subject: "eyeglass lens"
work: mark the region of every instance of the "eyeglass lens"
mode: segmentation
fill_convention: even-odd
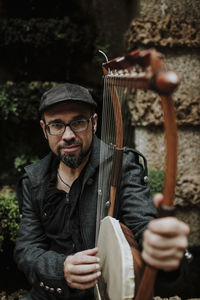
[[[85,119],[77,120],[73,121],[68,124],[60,123],[52,123],[46,126],[48,126],[49,133],[53,135],[59,135],[64,133],[66,127],[68,126],[70,127],[72,131],[76,132],[80,132],[86,130],[87,130],[89,122],[91,118],[89,119]]]

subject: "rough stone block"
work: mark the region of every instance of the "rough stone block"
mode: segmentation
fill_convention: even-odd
[[[173,99],[175,108],[176,109],[178,125],[200,126],[200,87],[199,83],[200,73],[200,53],[194,50],[189,53],[189,52],[178,50],[176,51],[167,51],[164,56],[165,69],[177,72],[181,79],[180,85],[173,95]],[[128,103],[131,115],[131,120],[132,124],[138,126],[161,125],[163,122],[161,103],[160,97],[154,92],[150,91],[146,92],[141,90],[137,90],[131,94]]]
[[[185,206],[192,205],[200,205],[200,189],[199,185],[200,179],[200,133],[198,129],[190,128],[185,129],[181,127],[178,131],[178,162],[177,181],[176,192],[175,205]],[[147,128],[141,127],[135,129],[135,147],[145,155],[148,161],[148,167],[152,169],[165,169],[165,156],[166,152],[165,143],[165,138],[163,130],[160,128],[152,128],[154,127]]]
[[[140,6],[138,10],[138,15],[141,16],[162,16],[162,17],[168,14],[172,15],[173,17],[194,18],[199,18],[200,12],[200,4],[199,0],[192,0],[194,1],[188,0],[177,1],[175,0],[150,0],[152,1],[146,0],[142,0],[144,1],[140,1]]]
[[[200,224],[200,209],[193,207],[189,207],[191,208],[183,209],[185,208],[180,208],[176,209],[176,213],[175,216],[186,223],[190,226],[189,243],[189,247],[199,247],[200,245],[200,236],[199,232]]]

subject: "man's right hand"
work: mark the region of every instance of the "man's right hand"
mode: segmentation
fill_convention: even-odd
[[[83,290],[90,288],[95,286],[99,277],[100,277],[101,273],[99,270],[100,269],[99,262],[99,258],[95,256],[98,251],[97,247],[92,249],[86,250],[85,251],[77,252],[76,254],[68,256],[65,260],[64,265],[64,276],[66,281],[68,285],[72,288]]]

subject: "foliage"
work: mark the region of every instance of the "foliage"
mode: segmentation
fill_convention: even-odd
[[[78,21],[66,16],[62,19],[54,18],[35,18],[27,19],[9,18],[0,20],[0,52],[3,59],[3,73],[5,79],[11,79],[15,81],[47,80],[68,81],[77,81],[73,77],[79,76],[81,66],[85,67],[86,62],[90,63],[93,53],[94,43],[96,35],[96,29],[93,20],[80,13]],[[4,74],[4,66],[6,71]]]
[[[34,120],[38,120],[39,114],[38,116],[38,111],[39,103],[41,96],[45,91],[56,85],[56,82],[44,82],[36,81],[28,83],[23,81],[18,83],[16,83],[9,81],[4,84],[0,84],[0,112],[1,120],[10,120],[17,123],[20,121]]]
[[[78,14],[79,18],[81,17],[80,13],[84,12],[82,8],[88,9],[88,1],[80,0],[67,1],[65,0],[58,0],[54,1],[48,0],[43,0],[42,2],[39,0],[21,0],[15,1],[11,0],[7,0],[2,3],[6,11],[6,15],[13,18],[15,17],[29,19],[33,17],[39,18],[40,17],[50,18],[52,17],[61,18],[65,16],[73,16],[76,12],[76,16]]]
[[[48,144],[44,136],[38,120],[34,121],[26,121],[20,122],[20,115],[16,121],[17,122],[10,122],[11,114],[8,120],[4,121],[0,121],[0,125],[2,134],[1,141],[1,158],[2,158],[0,162],[1,166],[0,179],[0,188],[4,185],[11,185],[16,183],[23,172],[24,172],[23,167],[43,157],[48,153],[49,149]]]
[[[15,169],[19,172],[21,172],[23,168],[23,166],[27,165],[31,163],[33,163],[39,160],[40,159],[36,156],[32,157],[31,158],[24,154],[21,155],[15,158],[14,163],[14,165]]]
[[[0,22],[0,29],[1,47],[4,47],[14,45],[30,45],[35,48],[40,48],[46,46],[52,46],[55,42],[64,41],[66,46],[70,49],[79,39],[77,25],[72,23],[68,17],[61,20],[51,19],[45,20],[47,19],[38,18],[26,20],[20,19],[5,19]]]
[[[159,193],[163,191],[164,181],[164,172],[163,170],[159,170],[149,169],[148,174],[149,172],[149,183],[151,188],[151,192],[153,196],[155,193]]]
[[[8,96],[5,88],[2,88],[0,91],[0,110],[2,114],[4,120],[7,120],[9,115],[9,113],[15,114],[17,116],[18,114],[17,109],[17,105],[16,98],[13,98],[12,101],[8,101]]]
[[[39,119],[38,109],[40,100],[43,93],[53,87],[59,84],[58,82],[50,82],[34,81],[28,82],[22,81],[18,83],[10,81],[5,82],[7,83],[0,84],[0,120],[7,120],[11,121],[15,123],[19,123],[23,121],[38,121]],[[94,92],[92,88],[90,88],[90,92]]]
[[[0,217],[1,221],[0,234],[0,251],[2,251],[3,242],[6,240],[10,240],[13,242],[15,242],[17,234],[18,226],[19,228],[20,215],[15,191],[10,187],[6,186],[4,186],[0,191]]]

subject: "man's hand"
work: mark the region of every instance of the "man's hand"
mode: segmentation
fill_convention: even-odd
[[[65,261],[64,264],[64,276],[66,280],[68,285],[72,288],[83,290],[86,289],[93,287],[97,282],[97,281],[101,274],[99,270],[100,266],[99,265],[99,258],[95,256],[98,251],[97,247],[92,249],[86,250],[81,252],[77,252],[76,254],[68,256]]]
[[[189,226],[174,217],[164,217],[166,218],[157,219],[150,222],[146,231],[144,232],[142,257],[147,264],[158,269],[161,269],[165,271],[170,271],[174,270],[178,268],[181,260],[188,245]],[[163,200],[163,194],[157,194],[154,198],[154,203],[157,207]]]

